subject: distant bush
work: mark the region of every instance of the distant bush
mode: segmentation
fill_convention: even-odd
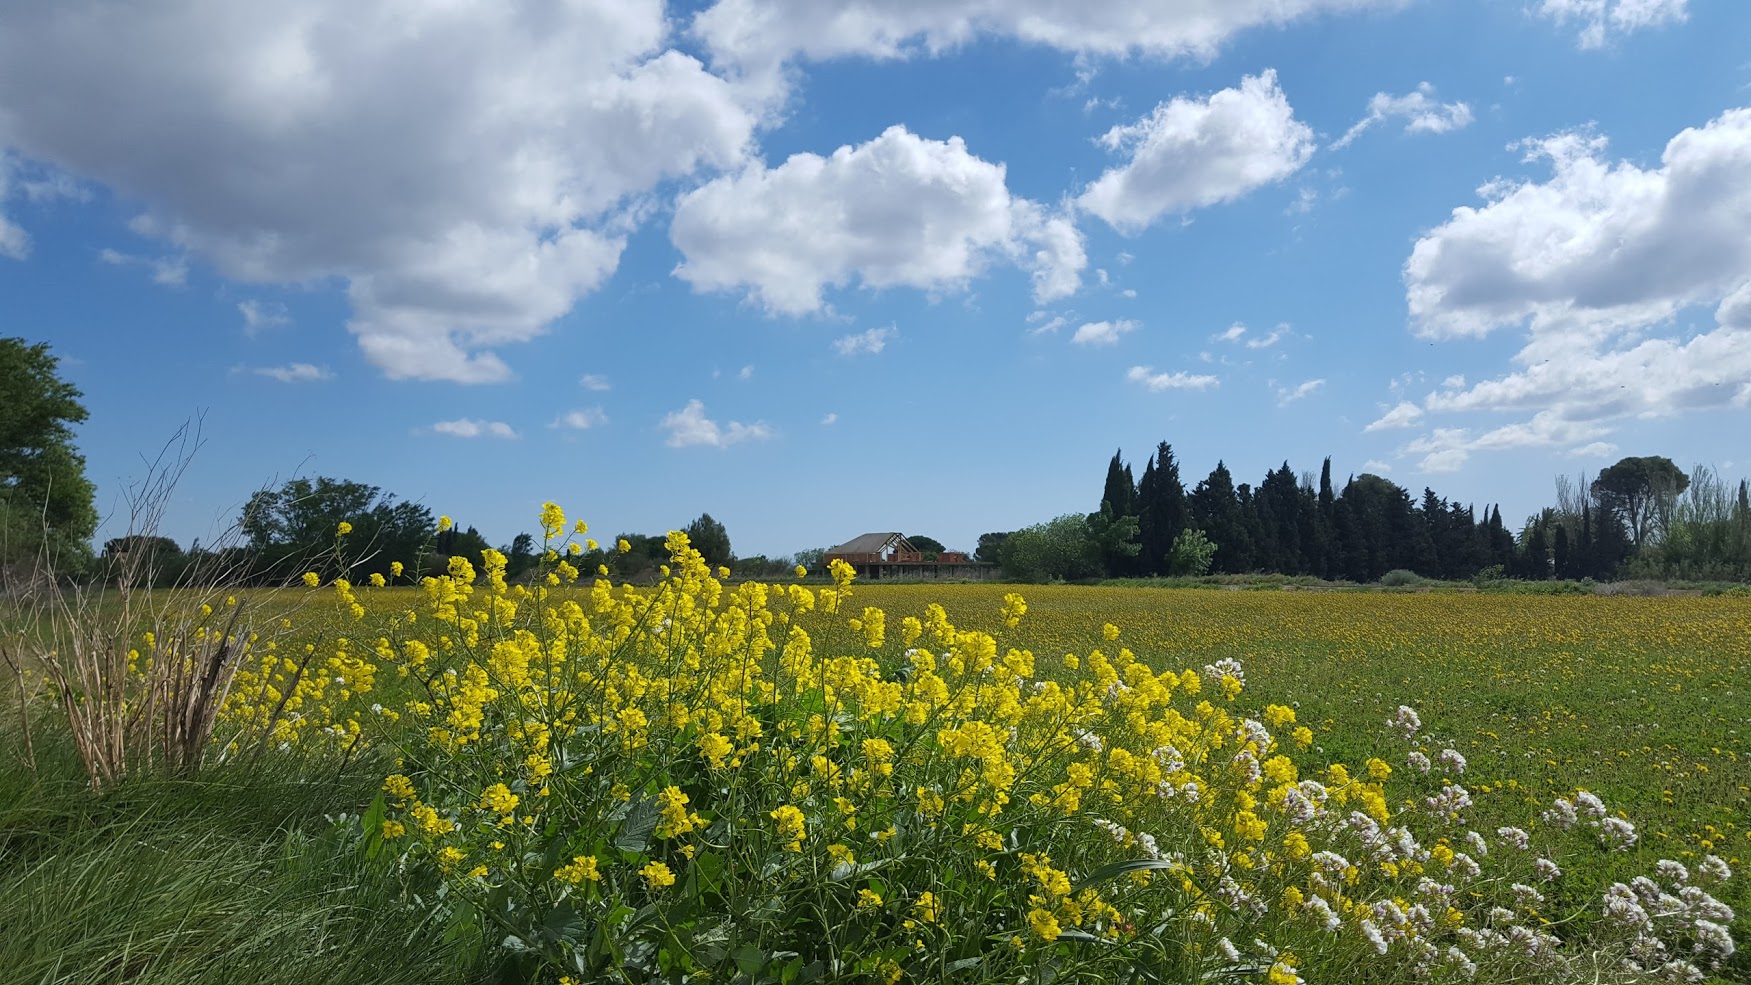
[[[1390,588],[1407,587],[1423,584],[1424,579],[1412,571],[1405,569],[1397,569],[1386,572],[1379,581],[1382,586]]]

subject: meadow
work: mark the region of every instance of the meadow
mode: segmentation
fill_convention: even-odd
[[[642,591],[589,583],[554,554],[551,588],[522,589],[464,564],[422,589],[331,585],[240,601],[274,613],[276,628],[237,677],[208,770],[194,779],[135,779],[97,799],[78,789],[73,761],[44,732],[38,772],[0,766],[0,964],[22,981],[682,981],[1377,981],[1748,980],[1751,968],[1712,928],[1751,931],[1742,859],[1751,858],[1751,770],[1743,734],[1751,707],[1751,600],[1735,596],[1627,598],[1437,592],[1224,591],[1119,587],[727,583],[682,548],[669,582]]]

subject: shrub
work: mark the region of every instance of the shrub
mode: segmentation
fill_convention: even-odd
[[[1405,569],[1395,569],[1385,573],[1380,580],[1380,584],[1385,587],[1391,588],[1415,586],[1423,583],[1424,579],[1412,571]]]

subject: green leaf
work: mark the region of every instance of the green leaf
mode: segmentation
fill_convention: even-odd
[[[365,857],[373,859],[379,855],[383,847],[382,826],[386,812],[386,801],[384,793],[380,791],[375,796],[361,822],[363,833],[363,846]]]
[[[904,854],[871,862],[853,864],[841,863],[836,864],[829,872],[828,877],[829,882],[842,882],[846,880],[863,876],[905,859]]]
[[[735,949],[731,955],[738,969],[742,974],[752,978],[758,974],[765,964],[765,954],[761,948],[753,944],[745,944]]]
[[[627,813],[613,841],[615,847],[624,851],[643,853],[648,847],[660,815],[660,807],[655,798],[645,797],[636,802]]]

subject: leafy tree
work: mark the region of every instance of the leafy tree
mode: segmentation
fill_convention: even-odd
[[[797,551],[792,559],[795,566],[801,566],[812,572],[819,570],[822,566],[826,552],[826,548],[810,548]]]
[[[1235,574],[1249,572],[1254,566],[1251,544],[1231,474],[1223,462],[1219,461],[1208,477],[1194,488],[1187,499],[1189,521],[1215,543],[1216,551],[1212,560],[1212,571]]]
[[[536,552],[533,536],[526,532],[520,532],[513,538],[512,542],[500,550],[507,556],[506,578],[514,581],[538,565],[539,558]]]
[[[1003,545],[1011,534],[1007,532],[989,532],[979,535],[974,556],[975,560],[982,563],[1001,563],[1001,553]]]
[[[30,344],[19,338],[0,338],[0,433],[0,569],[35,560],[45,547],[58,572],[77,575],[91,562],[90,539],[98,526],[94,488],[85,475],[84,460],[74,449],[72,426],[88,419],[79,390],[58,376],[58,361],[46,344]]]
[[[1170,557],[1170,574],[1178,576],[1202,576],[1208,572],[1218,547],[1209,540],[1200,529],[1187,528],[1175,539]]]
[[[1566,526],[1557,526],[1553,542],[1553,556],[1556,576],[1560,579],[1574,578],[1571,566],[1570,542]]]
[[[1668,458],[1660,456],[1627,457],[1600,472],[1590,488],[1603,507],[1617,516],[1628,529],[1632,545],[1638,552],[1650,538],[1664,533],[1664,518],[1669,515],[1673,502],[1689,485],[1690,478]]]
[[[1101,511],[1087,517],[1089,535],[1101,560],[1101,567],[1107,576],[1122,577],[1135,571],[1135,560],[1140,552],[1138,517],[1131,515],[1115,515],[1108,504],[1103,502]]]
[[[907,535],[906,539],[920,552],[925,555],[927,560],[934,560],[936,556],[944,552],[946,548],[939,540],[923,535]]]
[[[432,541],[439,567],[451,554],[468,556],[478,567],[481,549],[489,545],[476,531],[465,542],[454,528],[433,542],[435,524],[429,509],[419,504],[400,500],[372,485],[327,477],[291,479],[278,490],[259,490],[244,504],[240,526],[253,558],[254,578],[276,581],[290,579],[309,569],[329,577],[341,575],[357,580],[375,573],[390,576],[392,562],[403,562],[411,575]],[[333,551],[341,522],[351,523],[352,531],[343,542],[344,567]]]
[[[1069,514],[1012,533],[1004,540],[1001,551],[1001,564],[1006,575],[1019,581],[1038,582],[1097,578],[1102,572],[1099,546],[1092,535],[1086,514]]]
[[[703,513],[684,529],[692,545],[709,565],[715,566],[726,565],[733,559],[730,538],[724,525],[712,518],[709,513]]]
[[[1102,503],[1110,505],[1112,514],[1119,517],[1137,515],[1137,488],[1129,465],[1122,461],[1122,451],[1116,451],[1109,465],[1102,496]]]

